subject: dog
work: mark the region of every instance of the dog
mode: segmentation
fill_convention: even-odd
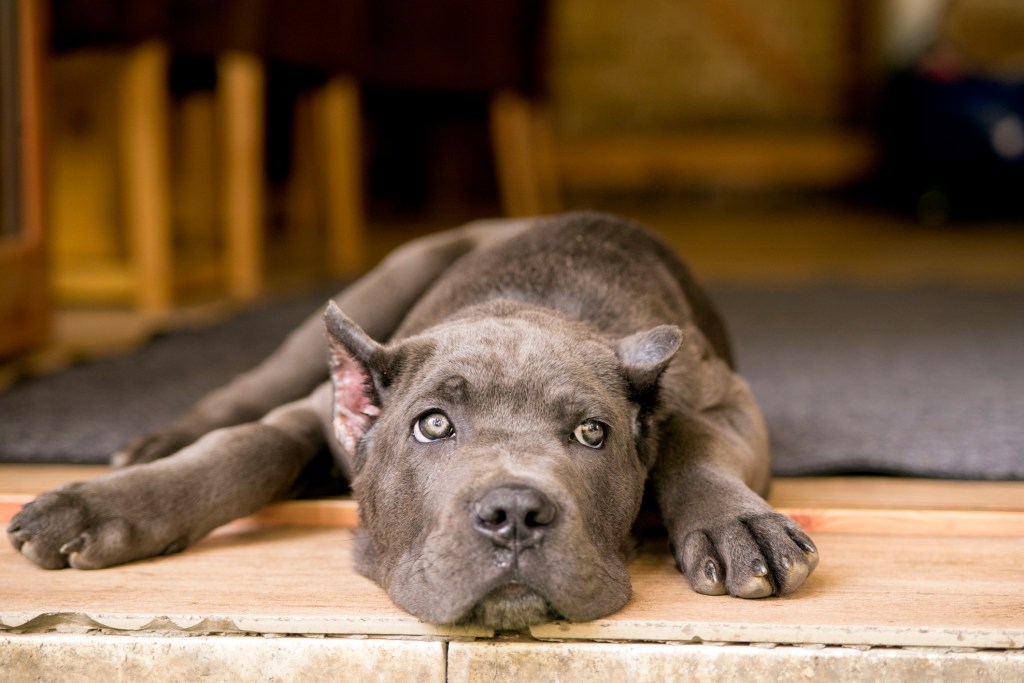
[[[360,523],[354,553],[357,569],[383,587],[396,604],[426,622],[518,629],[549,620],[587,621],[616,612],[631,598],[628,564],[634,544],[632,530],[646,499],[656,506],[677,565],[695,592],[753,598],[791,593],[819,563],[815,544],[793,520],[773,510],[763,498],[770,480],[767,429],[748,384],[736,373],[725,328],[709,299],[671,249],[648,230],[624,219],[597,213],[572,213],[534,219],[481,222],[419,239],[395,252],[302,325],[264,363],[207,396],[171,426],[136,441],[112,457],[117,469],[93,480],[65,485],[39,496],[13,518],[8,537],[21,554],[43,568],[99,568],[182,550],[213,529],[282,498],[346,481],[359,504]]]

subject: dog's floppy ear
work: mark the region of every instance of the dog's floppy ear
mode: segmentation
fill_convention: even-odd
[[[333,426],[339,443],[351,454],[356,454],[357,446],[372,424],[372,420],[380,414],[381,394],[390,362],[390,355],[385,347],[373,340],[353,321],[345,315],[332,300],[327,306],[324,317],[328,334],[330,374],[334,390]]]
[[[616,355],[621,363],[627,380],[635,396],[639,399],[649,396],[657,387],[659,378],[680,347],[683,337],[681,330],[673,325],[660,325],[649,330],[637,333],[619,340],[615,350]]]

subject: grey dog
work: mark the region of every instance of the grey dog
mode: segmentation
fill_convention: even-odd
[[[819,561],[814,544],[793,520],[775,511],[762,498],[770,481],[767,429],[747,383],[736,374],[724,325],[681,261],[658,238],[631,222],[597,213],[575,213],[528,220],[480,222],[420,239],[398,250],[292,334],[266,362],[209,395],[170,427],[132,443],[113,457],[119,468],[94,480],[64,485],[40,496],[12,519],[8,537],[26,558],[45,568],[99,568],[181,550],[216,527],[309,487],[345,481],[358,501],[361,524],[355,550],[357,569],[380,584],[397,604],[425,621],[516,629],[551,619],[588,620],[611,614],[628,603],[631,591],[627,566],[634,543],[633,526],[646,499],[656,506],[679,568],[696,592],[754,598],[790,593],[804,581]]]

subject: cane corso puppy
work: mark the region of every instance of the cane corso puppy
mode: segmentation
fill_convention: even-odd
[[[113,457],[119,468],[97,479],[58,487],[26,506],[9,525],[9,538],[25,557],[44,568],[99,568],[184,549],[219,525],[335,476],[351,484],[362,518],[355,554],[358,570],[380,584],[397,604],[430,623],[471,623],[512,630],[550,619],[588,620],[614,613],[630,600],[631,530],[646,497],[656,505],[678,565],[694,591],[754,599],[795,590],[818,564],[816,547],[795,522],[772,509],[761,497],[769,483],[768,442],[764,422],[747,384],[736,374],[725,329],[704,292],[665,243],[632,222],[596,213],[575,213],[528,220],[483,222],[421,239],[399,250],[305,323],[264,363],[208,396],[170,427],[132,443]]]

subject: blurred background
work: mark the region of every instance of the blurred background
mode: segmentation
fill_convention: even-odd
[[[645,222],[676,244],[704,281],[761,286],[847,279],[877,285],[946,281],[976,287],[1007,287],[1024,283],[1024,2],[1013,0],[435,0],[0,0],[3,105],[2,226],[0,233],[0,361],[8,378],[90,354],[130,347],[156,332],[294,290],[352,278],[406,239],[473,219],[587,208],[613,211]]]

